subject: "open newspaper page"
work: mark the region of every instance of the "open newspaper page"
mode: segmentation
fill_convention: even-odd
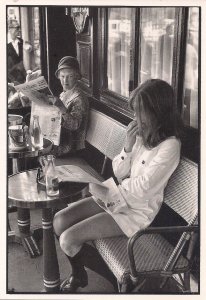
[[[28,82],[15,86],[15,89],[19,92],[23,93],[26,96],[32,101],[31,108],[31,113],[30,126],[33,122],[33,116],[38,114],[39,118],[39,123],[43,136],[53,141],[54,145],[58,146],[60,142],[61,126],[61,112],[56,106],[52,105],[51,99],[53,95],[43,75],[39,77],[34,79]],[[49,97],[50,95],[50,101]]]
[[[99,205],[104,209],[109,212],[113,213],[117,213],[121,211],[126,207],[127,207],[127,204],[118,187],[114,181],[112,177],[100,184],[90,183],[89,186],[89,192],[93,195],[94,199],[97,203]]]
[[[22,93],[26,96],[33,102],[41,106],[47,103],[47,104],[50,102],[46,96],[51,96],[53,95],[44,77],[45,76],[41,76],[37,78],[28,82],[26,82],[22,84],[14,86],[17,91]]]
[[[112,177],[107,180],[103,182],[100,181],[90,174],[78,166],[74,165],[63,165],[56,167],[57,174],[60,181],[79,182],[89,183],[89,190],[92,195],[95,202],[105,210],[112,213],[120,212],[124,208],[127,206],[126,202],[124,198],[120,192],[118,187],[114,181]]]

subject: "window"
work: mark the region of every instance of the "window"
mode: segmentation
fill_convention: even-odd
[[[14,28],[8,28],[8,32],[7,41],[9,45],[9,49],[13,49],[11,45],[14,41],[18,40],[18,46],[16,50],[19,56],[18,62],[12,55],[12,51],[8,51],[8,66],[9,70],[13,68],[14,70],[16,64],[22,61],[23,63],[22,72],[26,70],[32,70],[41,72],[40,46],[40,41],[39,18],[39,7],[8,7],[7,14],[8,24],[14,20],[18,23],[20,27],[18,32],[14,32]],[[21,40],[18,38],[22,38],[22,52],[20,44]],[[11,73],[11,81],[15,78]]]
[[[105,59],[106,63],[106,77],[107,81],[103,84],[109,91],[114,92],[122,99],[126,101],[132,89],[149,78],[160,78],[171,84],[172,80],[174,45],[174,40],[175,25],[177,22],[177,8],[173,7],[125,8],[120,8],[116,7],[107,9],[106,53]],[[140,14],[140,18],[138,18],[138,11]],[[134,83],[133,86],[129,83]]]
[[[191,128],[198,128],[198,50],[199,46],[198,42],[199,36],[199,7],[163,7],[123,7],[101,8],[102,28],[102,48],[100,70],[100,81],[101,85],[99,91],[101,101],[111,108],[118,111],[131,118],[131,112],[128,106],[128,101],[131,91],[146,80],[152,78],[159,78],[166,81],[173,86],[178,107],[184,119],[184,123]]]
[[[13,84],[24,83],[28,79],[27,75],[29,70],[35,71],[34,72],[33,78],[41,75],[40,39],[39,18],[39,7],[8,7],[7,10],[8,32],[7,33],[7,66],[8,92],[8,109],[15,109],[31,105],[27,97],[19,96],[12,87]]]
[[[188,27],[186,47],[185,75],[184,86],[184,108],[183,115],[185,124],[189,126],[198,129],[198,48],[199,30],[198,26],[199,22],[199,8],[193,7],[189,9]]]
[[[33,7],[31,13],[32,13],[32,17],[31,22],[32,20],[31,37],[33,45],[33,52],[31,69],[41,69],[41,65],[40,50],[40,40],[39,21],[39,8],[37,7]]]
[[[164,8],[141,8],[140,35],[140,73],[139,75],[141,83],[150,78],[159,78],[164,80],[171,84],[172,80],[172,75],[174,40],[174,24],[176,23],[175,14],[175,8],[164,7]]]
[[[107,71],[108,89],[123,96],[128,97],[129,95],[130,66],[131,37],[132,26],[131,22],[132,18],[132,8],[108,8],[108,38],[107,46]]]

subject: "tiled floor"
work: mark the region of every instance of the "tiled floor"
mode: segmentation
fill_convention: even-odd
[[[42,276],[43,272],[43,266],[42,255],[36,258],[31,259],[25,251],[21,245],[13,243],[8,245],[8,290],[19,293],[23,292],[28,293],[41,293],[43,290],[43,280]],[[88,286],[83,289],[80,287],[76,293],[82,293],[87,294],[91,293],[104,294],[106,293],[111,294],[115,293],[113,285],[106,279],[95,272],[91,270],[87,269],[88,272],[89,282]],[[161,292],[158,288],[158,280],[149,280],[146,284],[142,292],[149,294],[172,293],[177,293],[179,292],[175,285],[170,281],[164,289]],[[66,278],[70,272],[70,267],[68,261],[66,257],[62,252],[59,246],[58,242],[56,242],[57,252],[60,271],[60,275],[61,279]],[[36,210],[31,212],[31,216],[32,224],[36,225],[41,224],[41,215],[40,211]],[[12,213],[10,216],[10,223],[12,228],[15,229],[16,227],[16,213]],[[193,293],[198,292],[197,284],[194,282],[192,282],[192,289]],[[41,242],[40,245],[41,248]]]

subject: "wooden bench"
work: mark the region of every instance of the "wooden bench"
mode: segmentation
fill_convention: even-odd
[[[99,239],[93,242],[96,248],[117,280],[119,292],[128,292],[130,287],[136,286],[136,291],[140,290],[147,278],[157,276],[162,278],[161,286],[162,288],[169,278],[174,278],[178,277],[177,285],[185,292],[190,292],[190,275],[194,246],[198,228],[197,224],[198,204],[198,169],[197,165],[188,159],[182,158],[178,167],[171,177],[165,190],[164,205],[170,209],[170,213],[173,212],[184,220],[186,225],[182,226],[178,223],[173,226],[149,227],[136,233],[133,237],[129,239],[125,236],[111,238]],[[97,178],[103,180],[103,176],[105,169],[106,160],[112,160],[121,150],[124,144],[126,133],[126,127],[109,117],[95,110],[91,110],[90,115],[90,120],[86,138],[87,142],[94,147],[104,155],[104,160],[102,166],[101,175],[86,162],[82,159],[76,158],[68,158],[62,159],[57,163],[62,164],[74,164],[78,165]],[[166,237],[175,232],[181,234],[175,245],[171,244]],[[188,250],[183,257],[183,250],[188,246]]]

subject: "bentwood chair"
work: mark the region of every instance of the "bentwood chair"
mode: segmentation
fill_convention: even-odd
[[[157,227],[151,226],[138,232],[128,239],[126,236],[111,238],[99,239],[94,242],[96,248],[116,278],[119,292],[129,292],[132,286],[133,291],[139,292],[149,278],[160,277],[160,291],[164,287],[169,278],[174,279],[178,287],[184,292],[190,293],[190,277],[195,243],[197,238],[198,224],[197,226],[198,210],[198,169],[196,164],[184,158],[182,158],[178,167],[171,177],[166,188],[164,198],[164,206],[166,206],[175,214],[180,216],[186,223],[182,226],[178,224],[171,226],[166,226],[162,225]],[[170,241],[169,236],[175,233],[179,235],[176,243]]]

